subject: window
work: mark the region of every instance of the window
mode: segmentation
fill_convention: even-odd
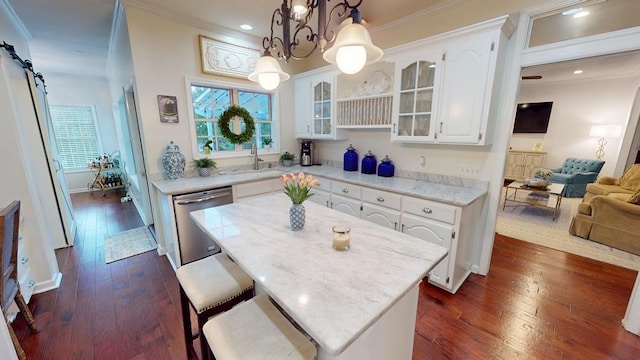
[[[266,138],[274,139],[275,135],[273,124],[272,94],[213,85],[206,85],[191,83],[192,115],[195,127],[196,148],[198,154],[204,154],[204,144],[211,139],[212,153],[220,154],[238,152],[250,149],[257,140],[257,148],[264,148]],[[232,105],[237,105],[246,109],[251,115],[255,124],[255,130],[253,139],[245,143],[236,145],[230,142],[220,134],[218,126],[218,119],[225,110]],[[230,122],[231,132],[240,133],[246,129],[243,119],[235,118]]]
[[[62,164],[65,169],[86,169],[90,161],[100,155],[100,149],[97,134],[94,108],[89,106],[59,106],[51,105],[50,110],[54,134],[59,154]]]

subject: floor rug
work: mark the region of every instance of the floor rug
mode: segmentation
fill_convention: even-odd
[[[503,193],[498,214],[496,233],[573,254],[597,260],[635,270],[640,270],[640,256],[629,253],[595,242],[571,235],[568,231],[571,219],[577,211],[577,206],[580,202],[581,198],[563,198],[557,219],[552,221],[553,209],[524,205],[513,208],[508,207],[503,211],[502,206],[504,199]]]
[[[106,263],[109,263],[126,258],[152,250],[157,248],[157,245],[153,237],[147,227],[142,227],[125,231],[109,236],[105,238],[105,259]]]

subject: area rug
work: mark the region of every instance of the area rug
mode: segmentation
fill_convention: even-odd
[[[568,231],[571,219],[577,211],[577,206],[580,202],[581,198],[563,198],[557,220],[552,220],[553,209],[549,209],[525,205],[514,208],[507,207],[504,212],[502,206],[504,199],[501,199],[496,228],[496,232],[502,235],[577,255],[601,261],[634,270],[640,270],[640,256],[629,253],[595,242],[571,235]]]
[[[157,248],[157,245],[153,237],[147,227],[140,227],[111,235],[105,238],[105,259],[106,263],[109,263],[143,253]]]

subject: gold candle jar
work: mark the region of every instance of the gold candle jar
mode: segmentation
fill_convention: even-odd
[[[335,250],[342,251],[349,249],[350,241],[350,227],[345,225],[337,225],[332,227],[333,237],[333,247]]]

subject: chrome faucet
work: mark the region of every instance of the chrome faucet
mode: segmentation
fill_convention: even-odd
[[[259,162],[263,161],[262,159],[258,157],[257,143],[252,144],[251,153],[252,154],[254,155],[254,170],[259,170]]]

